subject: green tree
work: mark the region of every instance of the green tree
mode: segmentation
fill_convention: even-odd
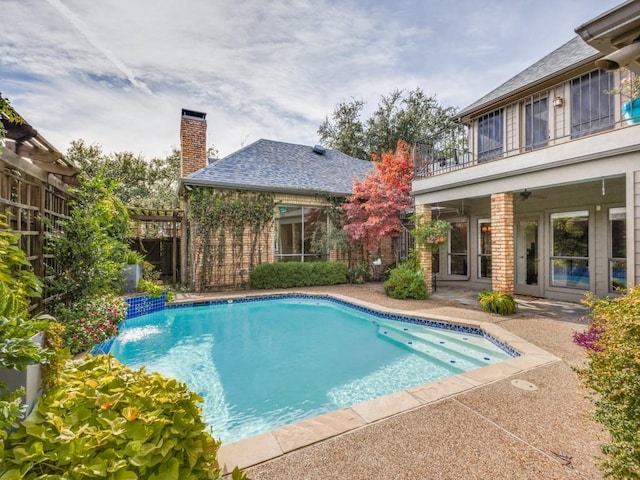
[[[115,181],[114,190],[115,195],[128,206],[154,208],[172,208],[178,206],[177,185],[180,174],[180,151],[174,148],[170,154],[165,157],[156,157],[148,161],[142,155],[136,155],[131,152],[117,152],[109,154],[104,153],[101,146],[97,144],[87,145],[83,139],[72,141],[66,155],[67,159],[74,161],[81,169],[83,175],[87,178],[93,178],[99,175],[111,181]]]
[[[115,194],[115,183],[99,175],[89,180],[83,180],[80,188],[73,191],[75,197],[71,204],[71,217],[60,223],[54,231],[49,232],[48,236],[51,252],[56,260],[57,268],[51,280],[51,286],[65,304],[70,305],[74,302],[89,295],[108,293],[118,289],[122,280],[122,273],[125,265],[124,256],[128,249],[127,245],[129,233],[129,217],[125,206]]]
[[[14,110],[10,103],[8,99],[4,97],[0,94],[0,154],[2,153],[3,141],[6,135],[6,131],[4,125],[4,120],[3,115],[9,122],[21,124],[25,122],[20,115]]]
[[[331,122],[327,116],[324,121],[319,127],[317,132],[320,137],[320,142],[331,148],[356,158],[371,160],[370,151],[367,148],[367,143],[365,127],[360,118],[364,104],[363,100],[352,99],[350,102],[344,102],[337,105],[334,109]]]
[[[394,151],[399,141],[404,140],[410,147],[422,141],[435,137],[440,138],[446,133],[454,130],[455,124],[449,119],[456,113],[454,108],[440,106],[435,96],[428,96],[419,88],[410,91],[396,90],[381,98],[377,108],[369,119],[361,119],[364,104],[363,100],[354,100],[336,105],[330,120],[328,116],[318,129],[320,142],[332,148],[354,157],[369,160],[372,154],[380,156],[383,152]]]

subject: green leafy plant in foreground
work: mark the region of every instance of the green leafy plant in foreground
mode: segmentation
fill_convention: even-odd
[[[51,359],[51,352],[42,348],[31,340],[34,335],[47,329],[50,317],[43,315],[33,318],[29,318],[28,310],[31,297],[37,297],[41,291],[41,284],[33,272],[24,252],[19,245],[20,236],[10,231],[4,215],[0,214],[0,368],[14,370],[25,370],[28,366]],[[9,429],[16,428],[25,413],[21,400],[24,389],[13,391],[9,389],[6,382],[0,376],[0,463],[4,452],[4,443]]]
[[[508,315],[512,314],[516,311],[517,306],[513,296],[506,293],[487,290],[484,290],[479,293],[478,298],[479,303],[483,311],[490,313],[495,313],[501,315]]]
[[[593,339],[593,343],[587,351],[588,361],[587,366],[578,372],[585,385],[597,394],[595,401],[596,408],[595,419],[607,429],[611,439],[601,447],[606,456],[602,463],[606,478],[625,480],[640,479],[640,398],[640,286],[635,286],[618,298],[599,298],[589,293],[583,303],[590,307],[590,318],[598,330],[597,338]]]
[[[0,476],[1,480],[70,479],[89,479],[96,478],[112,480],[173,479],[218,479],[221,474],[215,457],[220,444],[206,431],[197,405],[203,399],[189,390],[183,383],[144,370],[134,371],[119,363],[111,356],[88,356],[83,359],[68,363],[57,384],[38,404],[16,432],[11,434],[4,464]],[[242,478],[238,472],[234,478]]]

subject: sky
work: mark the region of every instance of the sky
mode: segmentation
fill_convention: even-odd
[[[427,95],[435,95],[442,106],[465,107],[575,36],[575,28],[623,1],[620,0],[101,0],[0,0],[0,92],[33,127],[64,154],[72,140],[82,139],[89,144],[100,144],[106,153],[128,151],[150,158],[167,156],[179,143],[179,126],[182,107],[207,113],[208,146],[215,145],[221,158],[261,138],[308,145],[319,143],[317,128],[341,101],[365,100],[365,118],[376,108],[380,97],[398,89],[407,91],[420,87]]]

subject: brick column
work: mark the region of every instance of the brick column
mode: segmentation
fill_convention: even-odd
[[[433,273],[432,266],[432,252],[426,249],[424,246],[416,244],[417,257],[423,270],[425,276],[426,288],[428,294],[432,294],[433,290],[432,273]],[[423,221],[427,221],[432,218],[430,205],[415,205],[415,212],[416,216],[421,218]]]
[[[513,192],[506,192],[504,193],[496,193],[491,195],[491,225],[492,229],[491,233],[492,271],[492,291],[510,294],[514,293],[515,270],[514,237]]]

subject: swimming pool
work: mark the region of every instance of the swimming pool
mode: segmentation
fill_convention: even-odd
[[[294,296],[246,301],[215,302],[211,304],[168,309],[128,320],[109,350],[119,360],[134,368],[143,367],[177,378],[204,397],[203,417],[213,427],[214,435],[226,443],[235,441],[313,416],[511,358],[510,354],[481,335],[480,329],[380,313],[327,298]]]

